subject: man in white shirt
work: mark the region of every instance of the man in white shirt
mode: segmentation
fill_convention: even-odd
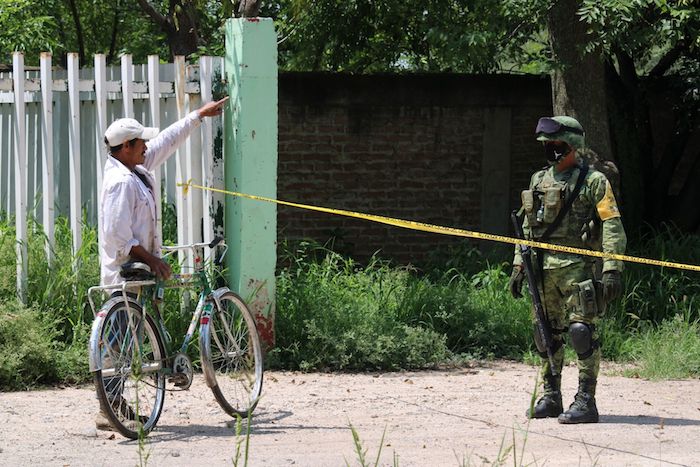
[[[203,118],[220,115],[228,97],[219,101],[207,103],[159,133],[159,128],[145,127],[132,118],[118,119],[110,125],[105,134],[105,140],[110,152],[105,165],[99,214],[100,218],[99,247],[102,285],[114,285],[123,281],[119,274],[121,265],[131,260],[146,263],[156,275],[167,279],[171,273],[170,267],[160,257],[162,239],[157,227],[155,197],[161,194],[152,192],[156,180],[151,171],[165,162],[201,123]]]
[[[161,193],[154,193],[155,178],[151,171],[166,161],[200,124],[203,118],[220,115],[228,97],[217,102],[210,102],[160,132],[158,128],[145,127],[133,118],[124,118],[114,121],[107,130],[104,139],[110,153],[105,164],[99,214],[101,228],[98,235],[102,285],[113,285],[123,282],[120,272],[121,265],[129,261],[145,262],[157,276],[168,279],[172,268],[160,258],[161,234],[157,227],[156,198]],[[105,414],[101,410],[96,417],[96,428],[106,430],[113,429]],[[121,396],[114,400],[122,407]],[[123,408],[128,408],[128,404],[123,404]]]

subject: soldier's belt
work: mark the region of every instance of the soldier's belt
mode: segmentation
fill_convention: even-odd
[[[462,237],[472,238],[516,245],[524,245],[540,249],[615,260],[700,272],[700,266],[626,255],[617,254],[528,240],[519,239],[505,236],[441,226],[419,222],[363,213],[303,204],[279,200],[266,197],[219,189],[197,185],[190,180],[186,183],[177,183],[178,187],[182,185],[185,197],[190,188],[222,193],[233,196],[320,212],[367,220],[393,226],[415,230]]]

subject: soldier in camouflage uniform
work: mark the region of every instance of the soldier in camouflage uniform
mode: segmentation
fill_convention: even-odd
[[[535,331],[536,347],[543,357],[542,372],[544,389],[542,397],[526,415],[530,418],[558,417],[559,423],[596,423],[599,417],[595,401],[595,393],[601,353],[597,323],[607,304],[621,294],[622,262],[551,251],[538,251],[534,261],[540,294],[552,332],[555,372],[554,376],[544,345]],[[586,165],[576,154],[584,147],[584,131],[578,121],[570,116],[541,117],[536,130],[537,140],[543,143],[549,166],[533,174],[528,190],[522,191],[523,230],[527,239],[546,241],[555,244],[621,254],[625,251],[626,237],[611,185],[604,174]],[[579,385],[574,401],[567,411],[563,411],[561,388],[561,372],[564,356],[563,335],[568,332],[570,344],[578,355]],[[517,247],[509,287],[513,297],[520,298],[524,276],[521,253]],[[567,198],[574,192],[579,176],[584,173],[578,193],[567,212],[565,208]],[[555,220],[562,209],[564,214]]]

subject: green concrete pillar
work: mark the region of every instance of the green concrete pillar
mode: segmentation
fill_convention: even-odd
[[[234,18],[226,21],[226,42],[225,71],[230,100],[225,117],[224,152],[225,185],[227,190],[275,198],[277,194],[277,146],[278,94],[277,39],[272,19],[266,18]],[[227,255],[228,278],[230,287],[238,292],[248,304],[255,316],[261,338],[268,347],[274,346],[275,283],[277,230],[276,219],[277,208],[275,204],[227,196],[225,208],[225,233],[229,251]]]

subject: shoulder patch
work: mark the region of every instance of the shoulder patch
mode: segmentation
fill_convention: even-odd
[[[599,216],[602,221],[621,216],[616,202],[610,182],[606,180],[606,186],[605,193],[602,199],[597,203],[596,208]]]

